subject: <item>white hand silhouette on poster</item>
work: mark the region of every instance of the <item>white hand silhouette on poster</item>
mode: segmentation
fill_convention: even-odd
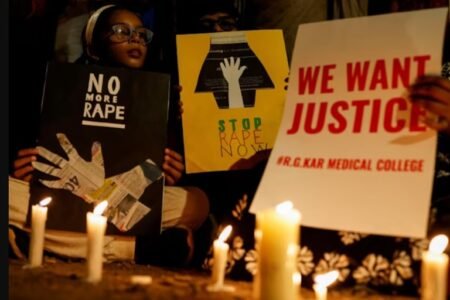
[[[68,139],[65,134],[61,133],[56,134],[59,143],[67,155],[67,160],[43,147],[38,146],[39,155],[47,160],[56,166],[35,161],[31,163],[36,170],[41,172],[58,178],[60,180],[46,180],[40,179],[41,183],[50,188],[65,189],[82,198],[98,189],[104,183],[105,175],[102,151],[100,143],[94,142],[91,149],[92,160],[88,162],[81,158],[76,150]]]
[[[228,90],[229,108],[243,108],[244,104],[240,86],[239,81],[242,74],[247,68],[246,66],[240,67],[240,60],[239,56],[235,61],[234,57],[230,57],[229,62],[226,57],[223,62],[220,63],[220,67],[222,71],[224,77],[228,84]]]
[[[38,179],[42,184],[50,188],[67,190],[87,202],[96,204],[101,201],[107,199],[108,201],[108,208],[105,214],[112,223],[116,225],[119,230],[124,231],[131,229],[150,209],[138,201],[149,185],[163,177],[161,169],[149,158],[127,171],[107,178],[105,180],[105,174],[101,144],[98,142],[94,142],[91,149],[92,157],[90,162],[86,161],[81,157],[68,139],[64,133],[57,133],[57,137],[61,146],[67,155],[67,160],[45,148],[40,146],[38,147],[39,155],[49,161],[52,165],[40,162],[32,162],[33,167],[37,170],[45,174],[58,178],[57,180],[50,180]]]

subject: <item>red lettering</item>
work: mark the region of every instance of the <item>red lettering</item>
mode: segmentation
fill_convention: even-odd
[[[312,94],[316,91],[317,81],[319,77],[320,69],[322,68],[320,91],[322,93],[331,93],[335,90],[330,86],[330,82],[333,78],[331,71],[335,69],[337,65],[333,64],[334,65],[324,65],[323,67],[319,66],[302,68],[304,67],[299,68],[299,74],[298,81],[299,79],[298,91],[299,95],[304,95],[307,89],[307,94]]]
[[[414,57],[394,58],[392,60],[392,67],[388,64],[386,66],[386,59],[379,59],[373,62],[374,65],[368,88],[369,90],[382,89],[405,87],[409,86],[411,81],[412,76],[417,77],[423,75],[426,70],[426,63],[431,59],[431,55],[419,55]],[[365,61],[363,62],[355,62],[347,63],[346,67],[347,73],[347,89],[349,92],[356,91],[362,91],[366,89],[366,83],[368,79],[371,61]],[[416,74],[412,74],[412,61],[415,62],[417,67]],[[387,70],[387,66],[393,69],[391,70]],[[393,76],[390,79],[388,75]]]
[[[376,99],[373,101],[372,108],[372,112],[371,116],[370,127],[369,132],[374,133],[378,131],[379,122],[381,107],[381,101],[380,99]]]
[[[413,104],[411,108],[410,128],[410,131],[413,132],[422,131],[426,131],[427,127],[422,123],[420,122],[420,118],[425,116],[425,110],[420,106],[416,104]]]
[[[357,90],[360,91],[364,90],[366,84],[369,66],[369,61],[365,61],[363,65],[361,65],[361,62],[356,62],[355,64],[351,63],[347,63],[347,90],[350,91],[354,91],[355,89],[355,85],[357,85]]]
[[[388,133],[395,133],[407,129],[411,132],[422,132],[426,130],[426,126],[420,122],[425,112],[421,107],[416,105],[410,106],[408,101],[401,97],[395,97],[386,101],[381,101],[381,99],[359,99],[351,101],[339,100],[332,102],[311,102],[306,104],[300,103],[296,104],[291,128],[287,130],[287,135],[295,134],[302,130],[307,134],[316,134],[321,132],[325,129],[331,134],[338,134],[351,130],[352,133],[358,133],[365,132],[376,133],[383,129]],[[233,142],[233,134],[229,142]],[[242,136],[246,139],[246,134]],[[256,136],[256,130],[254,134]]]
[[[399,85],[399,79],[401,80],[403,88],[409,86],[410,72],[410,59],[411,58],[407,57],[404,59],[404,63],[403,66],[399,58],[395,58],[393,61],[392,82],[392,88],[397,88]]]
[[[355,107],[355,116],[353,130],[354,133],[358,133],[361,132],[362,124],[363,117],[365,108],[366,107],[370,104],[370,100],[354,100],[351,105]]]
[[[315,108],[316,103],[308,103],[306,114],[305,125],[305,132],[309,134],[315,134],[321,132],[324,126],[327,109],[328,103],[326,102],[321,102],[319,108],[318,116],[317,121],[314,128],[313,121],[313,120]]]
[[[349,108],[349,106],[347,102],[342,100],[336,102],[331,106],[330,113],[333,118],[338,122],[334,123],[330,123],[328,126],[330,133],[336,134],[341,133],[345,130],[347,126],[347,122],[346,118],[342,115],[341,110],[343,110],[347,111]]]
[[[277,160],[277,164],[279,165],[282,164],[284,157],[283,156],[279,156]]]
[[[243,144],[247,143],[245,142],[250,136],[250,132],[247,130],[242,130],[242,144]]]
[[[370,86],[368,90],[373,90],[375,89],[377,85],[381,85],[381,89],[386,89],[389,87],[388,86],[385,61],[380,59],[376,61]]]
[[[398,132],[402,130],[405,126],[406,122],[404,119],[397,118],[395,125],[394,123],[394,119],[397,111],[394,110],[395,106],[398,106],[398,111],[402,111],[407,110],[407,103],[405,99],[400,97],[396,97],[391,99],[387,102],[386,107],[384,123],[384,127],[387,132]]]
[[[298,81],[299,79],[298,91],[299,95],[301,95],[305,94],[305,91],[307,87],[308,89],[308,94],[313,94],[315,91],[317,81],[320,69],[320,68],[321,67],[317,66],[313,68],[311,67],[307,67],[306,70],[303,67],[299,68],[299,76]]]
[[[416,62],[417,62],[417,73],[416,78],[425,74],[426,67],[425,65],[427,61],[431,59],[431,56],[429,55],[424,55],[420,56],[416,56],[412,59]]]
[[[301,118],[303,110],[303,103],[297,103],[295,109],[293,121],[293,123],[291,127],[287,132],[287,134],[293,134],[297,132],[300,126]]]
[[[254,130],[254,134],[253,135],[254,139],[254,143],[257,144],[259,144],[264,143],[258,139],[262,138],[261,137],[260,135],[262,132],[262,130]]]
[[[219,132],[219,134],[220,144],[223,145],[221,144],[229,145],[229,144],[226,138],[226,133],[224,132]]]
[[[322,80],[321,85],[321,93],[331,93],[335,90],[333,88],[329,87],[329,83],[333,78],[333,77],[330,73],[330,71],[336,68],[336,65],[334,64],[332,65],[325,65],[323,68]]]

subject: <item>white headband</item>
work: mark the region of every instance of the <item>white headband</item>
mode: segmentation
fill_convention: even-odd
[[[92,58],[97,59],[99,58],[92,53],[91,54],[91,49],[90,49],[92,45],[93,32],[97,21],[101,13],[105,10],[116,5],[113,4],[109,4],[101,7],[94,12],[90,17],[87,23],[85,32],[86,48],[86,54]]]

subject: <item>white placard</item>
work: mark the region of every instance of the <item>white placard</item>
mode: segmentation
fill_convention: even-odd
[[[419,122],[419,115],[424,113],[411,105],[405,98],[406,88],[419,75],[425,73],[440,73],[445,24],[447,17],[447,8],[442,8],[307,24],[299,26],[291,64],[288,93],[282,120],[275,145],[251,207],[252,213],[267,208],[286,200],[292,200],[303,216],[302,225],[326,229],[343,230],[388,235],[418,237],[425,237],[432,188],[436,146],[436,133]]]

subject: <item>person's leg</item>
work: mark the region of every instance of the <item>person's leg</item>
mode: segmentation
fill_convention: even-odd
[[[202,190],[194,187],[166,187],[165,190],[162,217],[163,240],[168,244],[173,244],[185,245],[187,255],[183,261],[188,262],[192,256],[193,250],[193,243],[192,232],[199,228],[208,216],[209,208],[208,198]],[[44,248],[45,250],[58,255],[66,257],[79,258],[84,258],[86,254],[86,243],[85,234],[80,233],[46,230]],[[27,182],[11,178],[9,180],[9,223],[29,235],[30,230],[25,226],[30,194],[29,193],[29,185]],[[135,238],[124,236],[105,236],[104,256],[109,260],[130,260],[134,259]],[[28,249],[22,249],[23,255],[27,256]],[[15,238],[14,234],[11,234],[11,239]],[[171,257],[172,253],[167,253],[168,257]]]
[[[171,227],[185,227],[194,230],[198,229],[203,223],[207,217],[209,212],[209,202],[207,196],[201,189],[194,187],[174,187],[170,186],[165,188],[163,207],[162,224],[162,229],[164,230]]]
[[[161,263],[166,265],[175,266],[183,266],[189,263],[193,257],[194,249],[194,245],[193,232],[197,230],[205,221],[209,212],[209,202],[207,196],[201,189],[194,187],[166,187],[164,196],[162,220],[161,249]]]
[[[9,220],[10,228],[9,237],[10,247],[17,258],[24,258],[28,256],[29,237],[30,229],[25,226],[30,195],[28,182],[9,177]],[[45,233],[44,247],[45,251],[62,257],[79,258],[85,258],[87,250],[86,247],[86,234],[73,232],[49,230],[47,229]],[[135,238],[127,236],[105,236],[104,255],[107,261],[114,260],[132,260],[134,256]],[[27,237],[25,242],[23,237]]]

